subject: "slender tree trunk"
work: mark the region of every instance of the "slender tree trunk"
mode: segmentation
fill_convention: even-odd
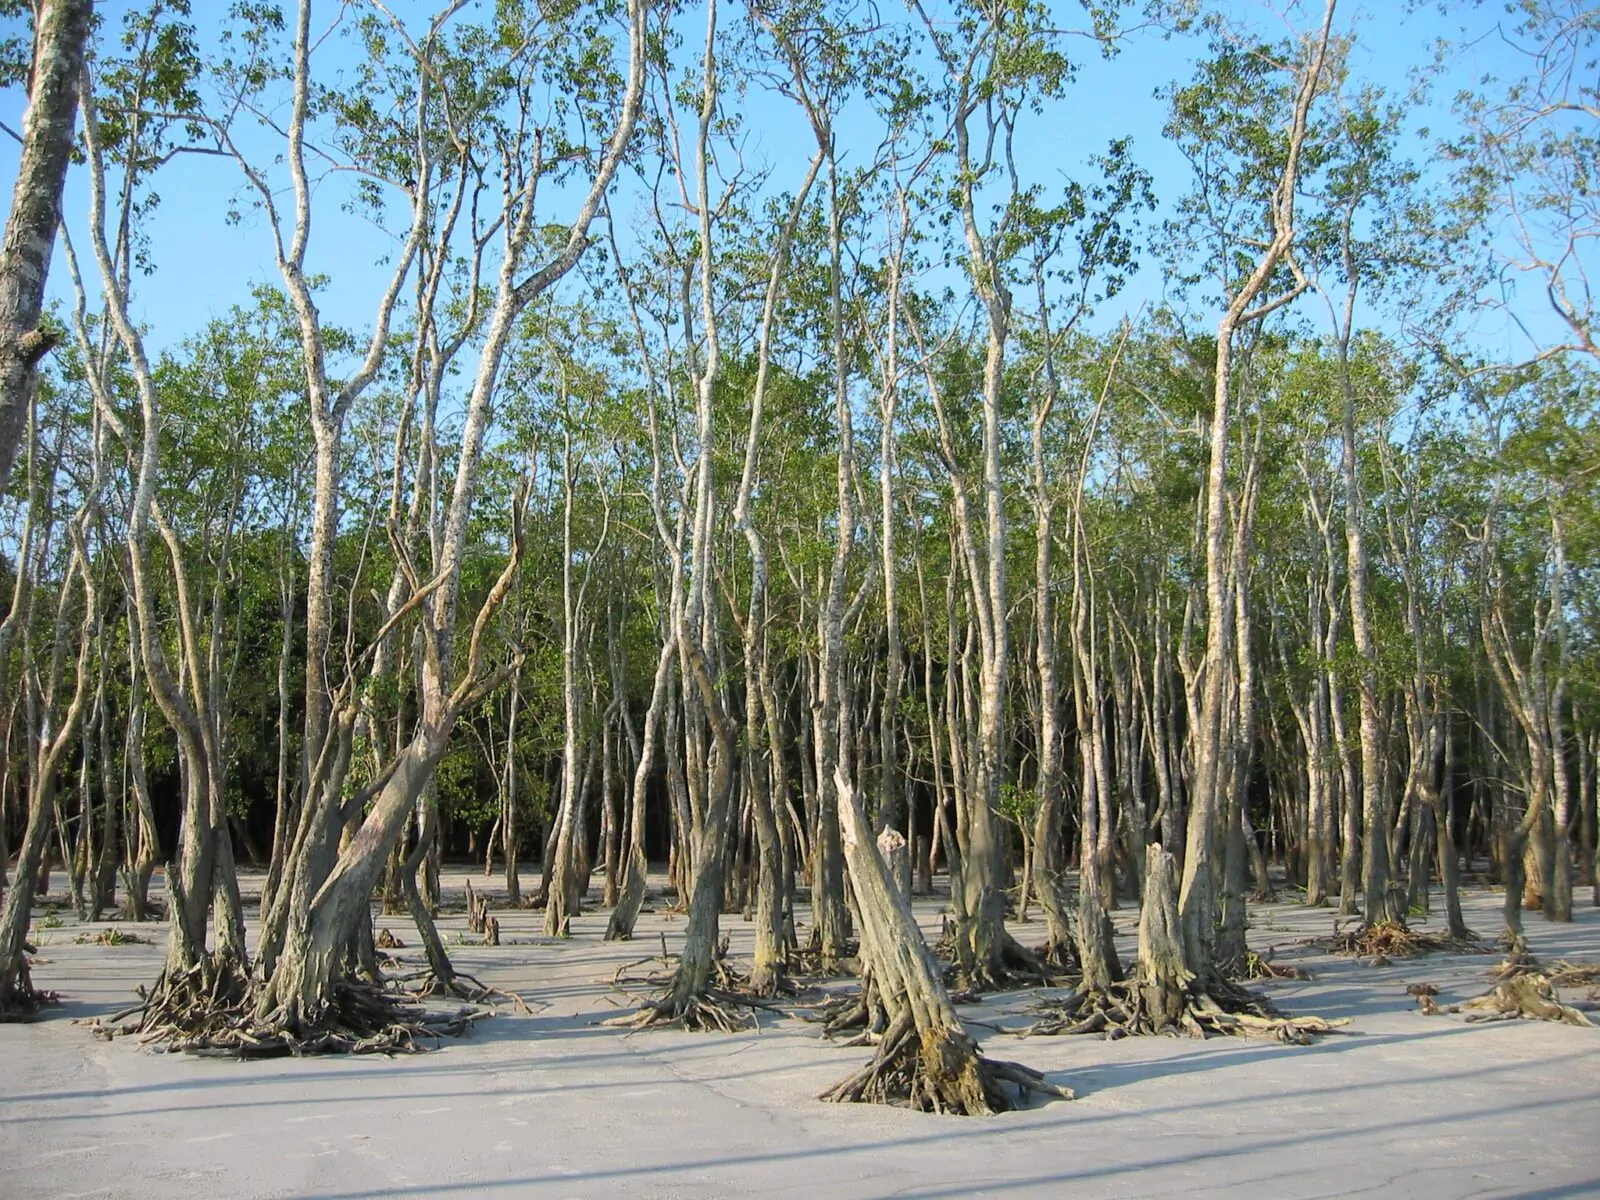
[[[28,80],[29,104],[22,124],[22,146],[11,208],[0,253],[0,491],[6,487],[24,434],[40,363],[56,339],[40,325],[47,276],[61,211],[61,196],[73,150],[80,82],[93,12],[93,0],[39,0],[35,10],[33,58]]]

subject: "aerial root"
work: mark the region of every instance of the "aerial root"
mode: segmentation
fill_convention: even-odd
[[[380,986],[354,979],[341,980],[332,987],[332,999],[314,1022],[288,1023],[277,1013],[263,1020],[256,1015],[256,992],[238,963],[222,955],[210,955],[180,972],[165,971],[140,1005],[110,1018],[111,1023],[89,1022],[92,1033],[107,1040],[120,1035],[135,1035],[141,1043],[160,1046],[169,1051],[246,1058],[320,1054],[409,1053],[427,1049],[426,1042],[467,1033],[476,1021],[492,1014],[484,1009],[463,1008],[452,1012],[438,1012],[407,1004]]]
[[[1164,1034],[1198,1037],[1237,1036],[1260,1038],[1296,1045],[1309,1045],[1316,1036],[1333,1033],[1351,1022],[1349,1018],[1330,1020],[1318,1016],[1292,1017],[1281,1012],[1264,997],[1219,979],[1206,988],[1193,987],[1167,992],[1163,1003],[1157,989],[1131,980],[1111,983],[1110,987],[1079,990],[1036,1006],[1042,1018],[1018,1032],[1023,1036],[1044,1036],[1098,1034],[1107,1039]]]
[[[958,1115],[986,1115],[1023,1106],[1035,1094],[1071,1100],[1075,1096],[1071,1090],[1049,1082],[1042,1074],[1020,1064],[988,1059],[979,1054],[970,1036],[960,1029],[933,1028],[919,1037],[909,1013],[890,1026],[870,1063],[818,1096],[829,1102],[890,1104],[922,1111]]]

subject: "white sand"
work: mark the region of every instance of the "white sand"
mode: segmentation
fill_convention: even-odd
[[[451,946],[458,967],[527,995],[533,1016],[496,1015],[471,1036],[424,1056],[237,1062],[153,1053],[128,1039],[99,1042],[69,1019],[112,1013],[159,970],[162,928],[144,928],[153,946],[75,945],[76,921],[43,930],[36,984],[61,991],[68,1001],[41,1024],[0,1026],[0,1198],[313,1196],[331,1200],[392,1196],[674,1197],[1255,1196],[1600,1197],[1600,1030],[1522,1021],[1467,1026],[1459,1016],[1421,1017],[1404,986],[1423,979],[1440,985],[1442,1004],[1485,990],[1491,957],[1437,956],[1376,968],[1290,946],[1298,937],[1330,930],[1332,913],[1283,904],[1252,909],[1252,943],[1315,972],[1314,982],[1274,984],[1269,991],[1291,1012],[1354,1017],[1353,1033],[1305,1049],[1244,1040],[1015,1038],[974,1026],[990,1055],[1023,1061],[1078,1090],[1081,1098],[988,1119],[939,1118],[892,1109],[820,1104],[813,1096],[871,1053],[829,1045],[800,1019],[767,1015],[759,1032],[723,1037],[660,1030],[632,1035],[594,1023],[630,1002],[610,986],[616,968],[680,937],[682,920],[650,911],[633,944],[603,944],[604,912],[577,918],[570,941],[542,938],[538,912],[499,912],[504,946]],[[1573,925],[1557,928],[1528,913],[1528,938],[1537,955],[1600,961],[1600,911],[1583,904]],[[1015,1025],[1033,995],[1013,992],[962,1012],[976,1021]],[[1479,932],[1498,931],[1498,894],[1470,894],[1467,920]],[[750,928],[736,916],[723,918],[736,957],[749,946]],[[415,957],[416,936],[405,917],[381,921]],[[462,914],[441,918],[447,940],[463,934]],[[936,906],[918,902],[926,926],[937,926]],[[1129,933],[1137,912],[1125,907],[1117,926]],[[466,876],[449,873],[447,898]],[[1039,927],[1014,927],[1026,943]]]

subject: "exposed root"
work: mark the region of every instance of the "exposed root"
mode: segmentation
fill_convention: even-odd
[[[1107,988],[1076,992],[1038,1005],[1041,1019],[1021,1031],[1023,1036],[1097,1034],[1112,1040],[1126,1036],[1169,1034],[1204,1038],[1223,1035],[1261,1038],[1297,1045],[1309,1045],[1316,1036],[1332,1033],[1351,1022],[1349,1018],[1289,1017],[1263,996],[1224,981],[1214,981],[1207,989],[1193,985],[1158,996],[1158,989],[1130,979],[1112,984]]]
[[[1520,934],[1514,935],[1507,934],[1502,936],[1498,944],[1506,949],[1506,957],[1492,972],[1495,978],[1510,979],[1520,975],[1538,973],[1542,971],[1541,965]]]
[[[1336,955],[1391,959],[1419,957],[1437,951],[1461,953],[1488,953],[1489,949],[1475,936],[1465,940],[1411,928],[1398,921],[1381,921],[1370,925],[1340,931],[1336,928],[1334,935],[1307,939],[1303,944]]]
[[[909,1012],[884,1035],[871,1062],[818,1096],[830,1102],[893,1104],[921,1111],[959,1115],[989,1115],[1025,1105],[1034,1094],[1073,1099],[1072,1090],[1050,1083],[1043,1075],[1019,1064],[988,1059],[979,1054],[971,1037],[962,1029],[931,1029],[919,1039]]]
[[[393,950],[405,948],[405,944],[389,929],[385,927],[380,931],[375,940],[376,948],[382,950]]]
[[[1069,938],[1063,942],[1048,941],[1034,949],[1032,953],[1051,974],[1058,977],[1077,973],[1081,968],[1075,939]]]
[[[493,1004],[508,1001],[519,1014],[528,1015],[532,1011],[520,994],[484,984],[474,976],[459,971],[447,980],[442,980],[431,970],[425,973],[419,986],[404,989],[406,995],[418,1000],[447,997],[473,1004]]]
[[[859,969],[859,942],[854,939],[847,941],[843,954],[830,958],[822,954],[819,931],[815,930],[806,945],[792,949],[789,956],[791,969],[795,975],[815,979],[834,978],[856,974]]]
[[[1504,979],[1486,994],[1464,1002],[1460,1007],[1469,1022],[1515,1019],[1555,1021],[1577,1026],[1593,1026],[1593,1022],[1586,1013],[1562,1003],[1550,978],[1539,973],[1521,973]]]
[[[476,1021],[491,1014],[482,1009],[462,1009],[446,1014],[407,1004],[378,986],[351,979],[334,984],[332,1001],[315,1024],[292,1027],[255,1017],[254,990],[237,963],[221,955],[210,955],[180,974],[164,973],[139,1006],[111,1018],[112,1024],[90,1023],[92,1033],[107,1040],[119,1035],[136,1035],[141,1042],[174,1051],[248,1058],[317,1054],[406,1053],[427,1049],[425,1042],[467,1033]]]
[[[833,1000],[824,1005],[815,1020],[820,1021],[824,1037],[831,1039],[844,1037],[843,1046],[877,1046],[890,1023],[890,1018],[877,985],[868,971],[863,977],[861,987],[853,993]]]
[[[1548,977],[1553,985],[1559,988],[1588,987],[1593,988],[1600,987],[1600,963],[1588,963],[1557,960],[1548,972]],[[1591,998],[1596,994],[1591,991]]]
[[[727,938],[720,943],[712,961],[711,980],[704,986],[696,986],[679,967],[672,967],[673,958],[666,953],[664,937],[661,957],[641,960],[617,968],[612,985],[627,995],[628,970],[647,963],[660,963],[666,970],[645,976],[642,983],[667,989],[663,996],[643,1002],[635,1012],[607,1020],[600,1024],[638,1029],[676,1027],[691,1031],[737,1032],[758,1027],[755,1010],[772,1006],[770,1000],[749,990],[747,977],[740,974],[727,960]]]
[[[1060,971],[1041,954],[1024,946],[1007,931],[1002,937],[995,961],[969,966],[962,963],[960,955],[944,973],[945,982],[955,996],[967,997],[966,1003],[974,1001],[983,994],[1026,987],[1057,985],[1065,981]],[[959,950],[959,943],[952,927],[948,927],[940,943]]]
[[[1246,981],[1271,980],[1287,980],[1306,981],[1314,978],[1309,971],[1290,965],[1278,965],[1272,961],[1273,953],[1270,949],[1264,956],[1252,950],[1247,950],[1240,978]]]
[[[29,953],[33,948],[25,944],[23,953],[20,957],[15,978],[9,987],[0,986],[0,1023],[24,1023],[41,1019],[43,1008],[61,1003],[59,994],[53,991],[34,988],[31,983]]]
[[[677,1027],[693,1032],[714,1032],[733,1033],[756,1028],[758,1023],[752,1007],[756,998],[714,989],[679,996],[675,992],[655,1001],[646,1002],[625,1024],[634,1029]]]

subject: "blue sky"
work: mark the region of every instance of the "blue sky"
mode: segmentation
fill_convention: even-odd
[[[162,199],[147,225],[156,272],[136,280],[135,311],[155,347],[169,347],[248,298],[250,287],[279,280],[263,216],[248,210],[237,225],[226,216],[243,195],[237,165],[217,157],[182,156],[161,169],[154,186]],[[1134,34],[1117,56],[1106,62],[1086,41],[1069,42],[1067,50],[1081,58],[1078,77],[1067,96],[1024,130],[1025,170],[1044,182],[1081,173],[1085,160],[1115,137],[1132,137],[1135,157],[1153,174],[1158,198],[1174,200],[1189,183],[1187,164],[1160,135],[1165,109],[1155,91],[1186,76],[1205,43],[1195,35],[1168,37]],[[1355,33],[1354,72],[1398,92],[1407,86],[1409,71],[1429,61],[1438,37],[1478,39],[1453,55],[1428,107],[1412,112],[1413,128],[1448,129],[1450,96],[1485,73],[1510,67],[1503,43],[1484,35],[1501,15],[1497,0],[1410,9],[1403,0],[1346,0],[1339,10],[1338,27]],[[336,177],[319,185],[309,267],[332,279],[320,301],[330,320],[364,330],[387,272],[381,262],[395,244],[394,236],[341,209],[343,180]],[[793,106],[773,95],[748,102],[746,154],[751,161],[771,163],[773,187],[788,189],[800,179],[811,144],[810,133]],[[1239,0],[1224,5],[1230,19],[1268,35],[1309,25],[1320,13],[1320,4],[1295,7]],[[1101,318],[1111,319],[1162,299],[1162,279],[1146,254],[1146,266]],[[80,169],[69,178],[66,217],[84,259],[87,189]],[[0,95],[0,120],[19,128],[25,98],[15,89]],[[0,152],[0,184],[10,193],[17,159],[16,144],[7,137]],[[52,297],[68,302],[70,284],[59,247],[49,284]],[[338,72],[351,50],[334,39],[324,51],[326,67]],[[195,18],[204,31],[223,0],[194,0]],[[1507,341],[1501,352],[1515,355],[1517,337],[1506,322],[1482,332]],[[104,0],[99,6],[108,24],[119,23],[128,4]],[[395,5],[398,12],[422,18],[433,6],[413,0]],[[1427,142],[1413,137],[1406,150],[1421,163],[1430,157]],[[878,131],[846,128],[841,135],[875,144]],[[324,2],[315,17],[326,21],[338,6]],[[263,136],[255,146],[266,159],[275,147]],[[1076,6],[1063,5],[1063,25],[1076,20]],[[702,17],[692,11],[684,20],[698,24]],[[723,20],[734,20],[738,10],[728,8]]]

